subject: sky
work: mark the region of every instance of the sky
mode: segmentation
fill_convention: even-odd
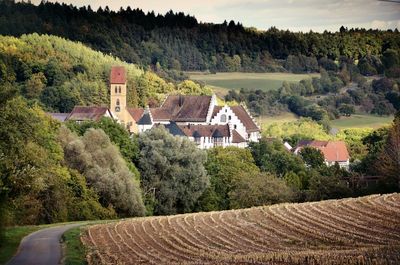
[[[253,27],[264,30],[274,26],[280,29],[288,29],[292,31],[300,31],[307,32],[311,30],[318,32],[326,30],[337,31],[342,25],[349,28],[356,27],[379,29],[400,29],[400,0],[391,0],[395,2],[372,0],[200,0],[115,0],[111,1],[101,0],[57,0],[78,6],[90,5],[95,10],[100,6],[104,7],[108,5],[110,9],[118,10],[122,7],[140,8],[146,11],[154,11],[163,14],[170,10],[177,12],[184,12],[194,16],[200,21],[204,22],[221,23],[225,20],[240,22],[246,27]],[[38,4],[41,0],[32,0],[32,3]]]

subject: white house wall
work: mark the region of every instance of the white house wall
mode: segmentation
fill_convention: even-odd
[[[252,132],[248,138],[249,141],[254,142],[258,142],[258,141],[260,137],[260,133],[258,132]]]
[[[142,133],[146,131],[151,129],[153,127],[152,123],[151,125],[138,125],[139,134],[140,133]]]
[[[229,123],[233,126],[231,127],[236,130],[244,139],[248,139],[249,138],[245,127],[229,106],[224,106],[213,118],[211,121],[212,126],[213,125],[225,125]],[[224,117],[226,117],[225,122],[220,120],[223,115],[227,115]],[[231,119],[229,121],[229,117],[230,115]],[[236,129],[235,127],[236,124]]]
[[[217,102],[216,96],[214,93],[211,98],[210,104],[208,110],[208,111],[206,119],[206,123],[210,123],[212,118],[213,118],[212,115]]]
[[[214,138],[210,137],[202,137],[200,138],[200,142],[197,146],[201,149],[209,149],[215,147],[214,144]],[[223,137],[223,141],[221,147],[235,146],[238,144],[233,144],[231,143],[232,137]],[[195,141],[194,137],[188,137],[189,140],[193,142],[195,142]],[[244,147],[246,147],[245,145]]]

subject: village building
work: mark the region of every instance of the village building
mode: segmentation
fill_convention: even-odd
[[[111,118],[113,119],[117,119],[117,118],[107,107],[87,106],[75,106],[73,110],[66,116],[65,121],[71,120],[72,121],[78,122],[78,123],[86,121],[98,121],[103,117]],[[59,113],[58,116],[62,116]]]
[[[158,126],[163,126],[172,134],[178,136],[187,137],[198,145],[202,149],[206,149],[218,146],[224,147],[228,146],[247,147],[249,142],[257,142],[260,137],[260,128],[252,117],[248,110],[243,105],[235,106],[217,106],[217,100],[215,95],[210,96],[186,95],[168,95],[159,108],[131,108],[127,106],[127,79],[126,72],[124,67],[112,67],[110,75],[110,108],[105,107],[91,106],[87,107],[77,106],[69,114],[51,113],[50,115],[60,120],[81,122],[90,120],[97,121],[104,117],[108,117],[117,121],[127,129],[130,133],[141,133]]]
[[[321,151],[324,157],[325,163],[327,166],[331,166],[337,164],[342,168],[348,169],[350,164],[350,157],[346,145],[343,141],[328,141],[306,140],[301,140],[298,144],[294,149],[294,152],[297,156],[303,147],[312,147],[317,149]]]
[[[65,122],[67,118],[70,114],[71,113],[46,113],[54,119],[59,121],[60,122]]]

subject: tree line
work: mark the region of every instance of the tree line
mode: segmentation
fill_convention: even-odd
[[[285,30],[279,30],[273,27],[266,31],[261,31],[251,28],[245,28],[242,24],[232,21],[219,24],[199,23],[196,18],[183,13],[170,11],[163,15],[152,12],[145,13],[141,9],[129,7],[112,12],[108,7],[94,10],[89,6],[80,8],[70,5],[42,1],[38,6],[28,3],[3,0],[0,3],[0,34],[16,36],[36,32],[40,34],[52,34],[76,41],[80,41],[99,51],[119,57],[125,61],[146,67],[151,64],[154,68],[160,66],[176,77],[179,70],[241,71],[258,72],[287,70],[297,72],[315,71],[326,63],[326,59],[338,61],[342,57],[365,63],[365,72],[370,70],[368,66],[375,56],[380,56],[389,49],[398,51],[400,46],[400,37],[398,31],[386,30],[388,31],[340,28],[338,32],[322,32],[295,33]],[[278,60],[286,60],[283,64]]]

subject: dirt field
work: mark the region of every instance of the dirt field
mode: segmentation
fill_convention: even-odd
[[[90,226],[83,235],[82,240],[89,250],[88,257],[89,264],[400,264],[400,193],[381,196],[377,195],[353,199],[348,199],[299,204],[288,204],[239,210],[160,217],[130,219],[111,224]]]

